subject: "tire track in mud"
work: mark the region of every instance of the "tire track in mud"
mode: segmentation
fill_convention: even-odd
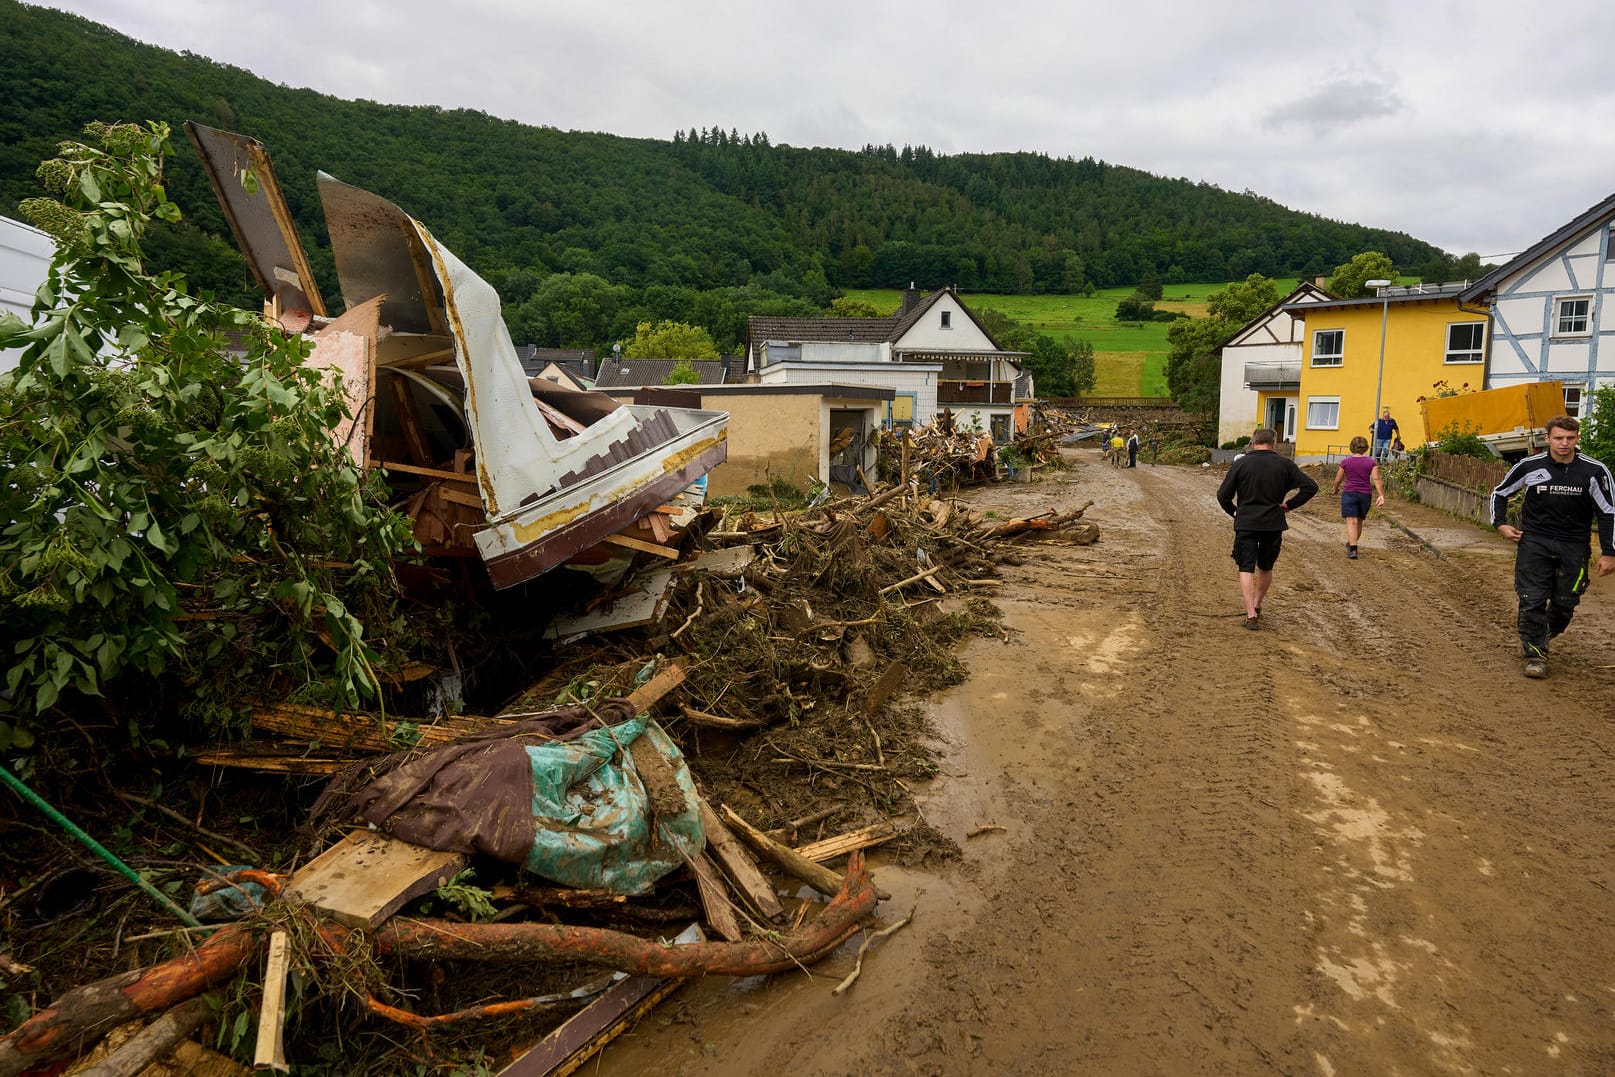
[[[659,1072],[729,1074],[1133,1074],[1137,1073],[1615,1073],[1615,718],[1615,585],[1596,583],[1544,683],[1519,677],[1507,556],[1443,559],[1373,518],[1358,561],[1346,561],[1340,524],[1327,494],[1293,518],[1260,632],[1243,631],[1228,522],[1212,500],[1216,477],[1199,469],[1078,467],[1067,482],[983,490],[977,505],[1016,515],[1093,500],[1103,539],[1094,548],[1028,543],[1001,590],[1011,641],[971,645],[972,677],[941,705],[954,744],[926,815],[962,841],[965,861],[938,874],[887,873],[898,915],[918,896],[915,925],[880,944],[853,993],[832,1003],[823,987],[851,964],[832,958],[817,981],[791,976],[684,1004],[690,1028],[647,1039]],[[963,831],[983,820],[1006,824],[1007,832],[967,842]],[[609,1051],[604,1074],[648,1069],[644,1052],[613,1068]]]

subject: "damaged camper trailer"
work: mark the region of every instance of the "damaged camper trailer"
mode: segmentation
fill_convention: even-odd
[[[561,565],[651,513],[726,459],[727,414],[719,411],[623,405],[601,394],[562,391],[524,375],[504,321],[496,291],[436,239],[425,226],[385,199],[321,173],[317,176],[345,312],[330,318],[262,144],[251,138],[190,123],[185,126],[252,272],[266,294],[266,313],[292,332],[307,333],[315,345],[309,362],[341,372],[353,420],[337,432],[360,467],[383,467],[415,523],[416,536],[428,554],[482,558],[495,587],[511,587]]]

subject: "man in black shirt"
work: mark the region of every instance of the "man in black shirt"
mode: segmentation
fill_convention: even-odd
[[[1273,568],[1280,551],[1287,513],[1308,502],[1318,491],[1318,484],[1291,461],[1273,451],[1278,438],[1274,429],[1265,428],[1254,431],[1248,452],[1233,462],[1216,495],[1224,511],[1234,518],[1235,538],[1232,555],[1238,566],[1246,614],[1245,628],[1258,630],[1261,603],[1272,582]],[[1291,489],[1296,491],[1293,498],[1286,499]]]
[[[1514,585],[1519,598],[1518,629],[1526,661],[1524,670],[1526,677],[1546,678],[1548,641],[1565,630],[1589,581],[1590,529],[1596,518],[1601,550],[1595,571],[1601,577],[1615,571],[1615,482],[1607,465],[1577,452],[1579,421],[1562,415],[1545,424],[1549,451],[1527,457],[1515,465],[1491,494],[1491,519],[1500,534],[1518,544]],[[1512,495],[1524,491],[1519,529],[1506,523],[1507,506]]]

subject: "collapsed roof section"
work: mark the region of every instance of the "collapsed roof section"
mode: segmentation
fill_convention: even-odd
[[[187,123],[187,133],[200,154],[231,227],[268,299],[267,310],[291,331],[309,330],[316,343],[310,362],[341,372],[355,422],[339,432],[359,465],[385,467],[416,521],[416,535],[433,554],[482,556],[496,587],[509,587],[554,568],[651,512],[727,457],[727,416],[724,412],[622,405],[597,394],[560,391],[526,377],[504,322],[497,293],[419,223],[387,200],[322,173],[318,181],[346,313],[334,320],[325,319],[323,302],[262,144],[248,137]]]

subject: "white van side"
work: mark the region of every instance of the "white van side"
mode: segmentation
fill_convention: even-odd
[[[53,241],[44,233],[24,223],[0,216],[0,313],[12,313],[29,322],[36,291],[45,280],[54,251]],[[14,368],[21,353],[16,350],[0,351],[0,372]]]

